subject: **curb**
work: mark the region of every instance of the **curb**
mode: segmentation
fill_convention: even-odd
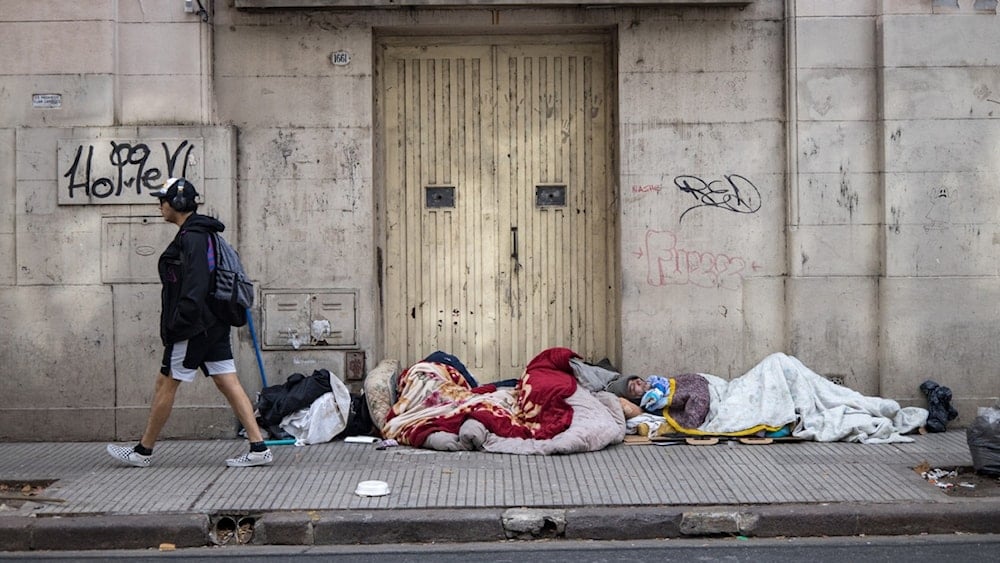
[[[457,543],[548,539],[631,540],[741,536],[752,537],[877,536],[966,533],[1000,534],[1000,499],[979,499],[958,503],[762,505],[732,506],[645,506],[633,507],[433,509],[298,511],[264,513],[245,517],[255,523],[246,543],[257,545],[339,545],[414,543]],[[148,514],[140,515],[86,515],[51,517],[0,516],[0,551],[130,549],[149,549],[168,542],[179,548],[218,545],[218,525],[228,517],[199,514]]]
[[[594,507],[563,509],[406,509],[371,511],[332,511],[269,513],[261,517],[252,543],[266,545],[331,545],[440,542],[453,543],[506,540],[563,539],[626,540],[743,535],[749,537],[784,537],[943,534],[963,533],[1000,534],[1000,499],[949,504],[809,504],[730,506],[686,506]]]
[[[894,505],[890,504],[850,505],[833,504],[829,505],[770,506],[762,507],[757,510],[760,519],[751,531],[753,536],[764,537],[795,536],[827,536],[947,534],[960,533],[991,534],[1000,533],[1000,503],[998,499],[950,504],[939,503]]]
[[[141,515],[86,515],[37,518],[33,517],[0,517],[0,551],[145,549],[169,542],[179,548],[205,546],[208,542],[208,516],[200,514],[145,514]]]
[[[341,545],[444,542],[457,543],[501,540],[505,538],[501,522],[501,509],[401,509],[376,511],[321,511],[274,513],[265,514],[257,524],[252,543],[260,545]]]

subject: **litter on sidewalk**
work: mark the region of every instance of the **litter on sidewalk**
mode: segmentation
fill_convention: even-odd
[[[374,497],[388,495],[390,490],[387,482],[376,480],[367,480],[359,483],[355,491],[358,496]]]

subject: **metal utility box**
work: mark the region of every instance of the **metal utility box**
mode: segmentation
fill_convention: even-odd
[[[356,347],[357,326],[356,321],[357,292],[350,290],[275,290],[262,290],[263,313],[262,318],[263,330],[262,348],[274,350],[307,348],[312,349],[342,349]]]

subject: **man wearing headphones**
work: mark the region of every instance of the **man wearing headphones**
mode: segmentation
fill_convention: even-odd
[[[199,368],[210,378],[225,397],[247,433],[250,443],[250,451],[241,456],[225,460],[229,467],[246,467],[270,464],[273,458],[264,441],[255,419],[251,402],[237,376],[230,340],[230,326],[216,319],[207,302],[214,263],[210,264],[209,251],[212,233],[224,231],[225,227],[220,221],[197,213],[199,195],[193,185],[184,178],[169,178],[161,189],[150,194],[159,199],[159,209],[164,220],[178,226],[180,230],[159,258],[158,269],[162,286],[160,332],[165,349],[145,430],[138,444],[131,448],[112,444],[107,445],[108,454],[121,462],[138,467],[150,466],[153,447],[172,410],[177,390],[181,383],[193,381]]]

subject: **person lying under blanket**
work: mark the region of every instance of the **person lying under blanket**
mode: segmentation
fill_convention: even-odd
[[[798,438],[820,441],[855,441],[865,443],[909,442],[913,439],[902,435],[920,428],[927,421],[928,410],[917,407],[902,407],[895,401],[878,397],[868,397],[816,374],[795,357],[775,352],[742,375],[729,381],[704,373],[644,377],[616,374],[604,388],[620,398],[630,431],[636,431],[637,421],[655,424],[659,420],[665,424],[659,432],[709,436],[783,435],[786,431]]]
[[[550,455],[598,450],[624,440],[625,422],[616,397],[608,393],[594,392],[576,382],[570,361],[580,356],[566,347],[544,349],[529,362],[524,371],[511,387],[501,387],[495,383],[473,386],[474,378],[464,378],[455,366],[460,362],[432,358],[413,364],[401,372],[395,384],[395,400],[388,409],[379,428],[384,438],[396,440],[398,444],[444,451],[480,450],[498,453]]]

